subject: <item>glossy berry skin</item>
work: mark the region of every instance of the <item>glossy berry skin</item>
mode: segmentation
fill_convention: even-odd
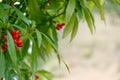
[[[20,34],[20,30],[11,30],[11,34],[13,38],[15,45],[16,43],[16,49],[18,47],[22,47],[23,45],[23,41],[19,38],[21,37]]]
[[[11,36],[16,35],[16,31],[15,30],[11,30],[11,35],[13,35]]]
[[[24,42],[21,40],[17,40],[17,43],[16,44],[20,45]]]
[[[20,34],[20,30],[16,30],[15,32],[16,34]]]
[[[14,35],[13,34],[13,39],[19,39],[20,37],[20,35],[18,34]]]

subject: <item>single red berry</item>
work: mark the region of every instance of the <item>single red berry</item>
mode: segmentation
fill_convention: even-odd
[[[2,35],[3,40],[4,39],[7,39],[7,35]]]
[[[15,30],[16,34],[20,34],[20,30],[16,30],[16,32]]]
[[[17,45],[21,45],[23,42],[22,40],[17,40]]]
[[[17,44],[17,39],[14,39],[14,43]]]
[[[5,51],[8,49],[2,46],[2,50]]]
[[[16,34],[16,31],[15,30],[11,30],[11,34],[12,36]]]
[[[36,73],[35,76],[35,80],[39,79],[39,74]]]
[[[57,26],[56,29],[59,30],[62,28],[59,26]]]
[[[24,46],[21,44],[16,45],[19,47],[20,47]]]
[[[8,46],[7,42],[4,42],[2,46],[3,47],[7,48]]]
[[[61,23],[62,26],[65,26],[65,23]]]
[[[57,25],[56,29],[59,30],[62,28],[61,24],[57,24]]]

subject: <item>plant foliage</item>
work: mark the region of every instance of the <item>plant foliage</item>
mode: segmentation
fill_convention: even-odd
[[[94,32],[95,28],[95,23],[93,11],[93,8],[96,7],[100,13],[101,19],[105,21],[105,19],[103,7],[104,0],[4,0],[0,2],[0,76],[1,80],[3,78],[6,80],[52,80],[52,76],[50,72],[38,68],[38,63],[40,63],[39,59],[41,59],[46,62],[46,56],[49,56],[54,51],[60,63],[61,59],[60,55],[58,51],[58,34],[60,29],[64,26],[63,38],[64,38],[70,34],[71,35],[71,39],[70,40],[72,41],[76,34],[78,29],[78,25],[79,21],[84,20],[86,21],[91,32],[92,33]],[[13,30],[19,30],[21,39],[24,42],[17,41],[19,42],[16,42],[16,38],[12,35],[11,31]],[[59,24],[57,30],[56,28],[57,24]],[[62,26],[59,25],[63,22]],[[115,1],[119,2],[119,0]],[[7,42],[6,44],[3,42]],[[2,36],[5,35],[7,36]],[[65,64],[67,67],[66,63]]]

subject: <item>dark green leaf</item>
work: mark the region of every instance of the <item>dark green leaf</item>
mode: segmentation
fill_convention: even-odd
[[[42,38],[41,33],[36,29],[36,33],[38,46],[40,49]]]
[[[2,53],[0,49],[0,78],[4,77],[5,71],[5,61],[3,53]]]
[[[32,48],[31,61],[32,72],[32,76],[33,80],[34,80],[34,76],[36,72],[37,68],[37,48],[34,40],[32,44]]]
[[[4,23],[8,20],[8,16],[6,14],[4,10],[4,7],[2,3],[0,3],[0,18]]]
[[[27,39],[24,44],[22,48],[22,58],[24,58],[28,52],[28,50],[30,46],[30,41]]]
[[[17,59],[15,47],[13,39],[10,33],[8,32],[7,31],[7,36],[8,36],[7,40],[8,44],[8,48],[9,54],[13,64],[17,70]]]
[[[20,10],[15,7],[13,7],[16,12],[18,17],[24,22],[28,25],[30,24],[30,22],[23,14]]]

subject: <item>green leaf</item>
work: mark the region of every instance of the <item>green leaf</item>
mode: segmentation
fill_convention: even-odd
[[[77,17],[75,17],[73,31],[72,29],[71,40],[69,41],[72,41],[76,35],[76,34],[78,30],[78,21]]]
[[[17,59],[15,47],[13,39],[10,33],[9,32],[8,30],[7,33],[8,38],[7,36],[8,48],[9,54],[13,64],[17,70]]]
[[[63,37],[64,39],[68,34],[69,36],[69,34],[72,30],[74,26],[74,21],[76,16],[75,12],[74,12],[70,20],[67,24],[64,30],[62,38]]]
[[[40,48],[42,40],[42,37],[40,32],[36,29],[36,33],[38,45],[39,49]]]
[[[42,11],[41,13],[40,8],[41,7],[37,4],[39,3],[38,0],[26,0],[26,1],[28,4],[27,8],[28,6],[28,11],[30,19],[37,21],[36,22],[36,24],[40,24],[42,20],[41,18],[43,17]],[[41,16],[41,15],[42,15],[42,16]]]
[[[49,37],[45,34],[41,32],[41,33],[45,38],[52,46],[54,49],[58,59],[59,64],[61,60],[60,57],[61,59],[57,46],[53,43],[52,39],[49,38],[51,37]]]
[[[33,41],[32,48],[31,61],[32,72],[32,76],[33,80],[34,80],[34,76],[36,72],[37,68],[37,48],[35,42],[36,41]]]
[[[5,71],[5,59],[3,54],[0,50],[0,78],[4,77]]]
[[[93,32],[94,27],[93,24],[92,19],[88,9],[85,7],[83,9],[85,18],[87,22],[89,28],[91,32],[92,34]]]
[[[28,52],[28,50],[30,46],[30,41],[27,39],[24,44],[22,48],[22,58],[24,58]]]
[[[69,73],[70,73],[70,71],[69,67],[64,60],[63,62]]]
[[[8,16],[6,14],[4,10],[4,7],[2,3],[0,3],[0,18],[4,23],[8,20]]]
[[[41,75],[39,76],[43,76],[48,80],[52,80],[52,74],[49,72],[45,70],[38,70],[40,71],[36,71]]]
[[[77,13],[79,17],[79,19],[83,19],[83,10],[81,6],[79,1],[77,0],[76,1],[76,7]]]
[[[104,20],[105,24],[106,23],[104,13],[103,7],[100,2],[100,0],[93,0],[93,2],[94,2],[98,9],[102,20]]]
[[[66,21],[69,22],[74,12],[75,8],[75,0],[69,0],[66,10]]]
[[[13,7],[16,12],[17,16],[24,22],[28,25],[30,25],[30,21],[26,18],[20,10],[15,7]]]

